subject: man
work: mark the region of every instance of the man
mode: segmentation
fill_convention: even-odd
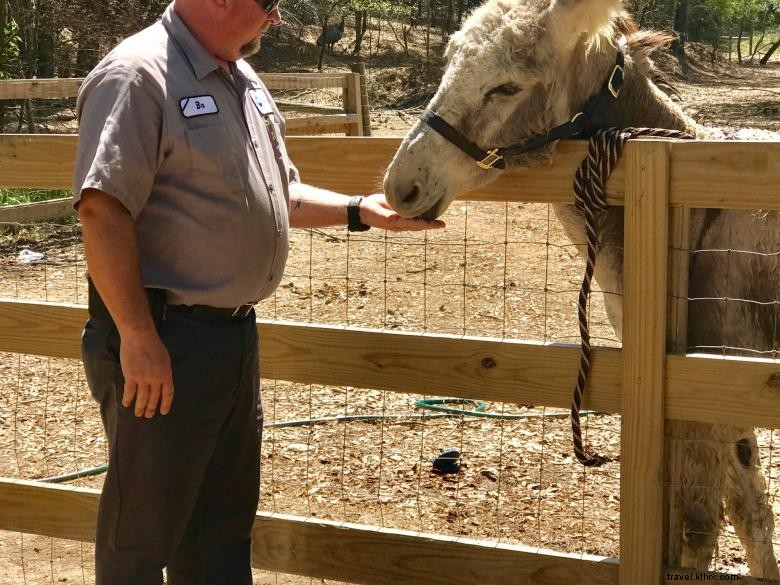
[[[381,194],[358,200],[302,184],[283,147],[283,121],[267,91],[243,58],[258,49],[263,32],[281,21],[276,0],[175,0],[158,23],[121,43],[88,76],[81,89],[78,106],[80,124],[74,195],[82,223],[90,280],[90,319],[83,334],[82,349],[89,387],[98,402],[109,441],[109,465],[99,509],[96,551],[96,585],[161,585],[164,566],[171,585],[251,584],[250,535],[258,500],[260,427],[258,353],[253,304],[271,294],[282,276],[288,248],[288,228],[350,224],[351,229],[381,228],[398,230],[438,228],[442,223],[400,218],[390,210]]]

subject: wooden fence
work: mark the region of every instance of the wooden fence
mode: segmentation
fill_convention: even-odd
[[[625,265],[623,349],[595,349],[591,382],[583,407],[622,415],[620,560],[608,559],[360,525],[263,513],[256,517],[254,564],[262,569],[372,585],[506,585],[522,583],[545,585],[603,584],[654,585],[680,581],[694,571],[675,569],[674,536],[668,533],[669,522],[664,427],[680,420],[780,428],[780,392],[775,381],[780,365],[767,360],[677,355],[667,352],[685,331],[686,254],[668,254],[670,241],[685,249],[685,210],[696,207],[780,209],[780,143],[674,142],[640,139],[629,144],[608,185],[609,203],[625,206]],[[458,336],[421,334],[275,322],[258,322],[264,373],[271,378],[297,382],[338,385],[406,392],[411,378],[420,393],[567,408],[580,354],[576,347]],[[94,490],[9,479],[0,480],[0,529],[82,540],[93,539],[98,493]],[[372,192],[401,140],[360,138],[290,138],[287,148],[307,182],[346,193]],[[0,299],[0,351],[78,359],[79,337],[86,313],[82,306]],[[0,186],[59,188],[70,185],[75,136],[0,136]],[[577,165],[587,152],[585,143],[562,143],[554,166],[504,174],[497,182],[467,195],[464,199],[535,202],[573,202],[571,183]],[[742,576],[730,582],[755,585],[766,582]]]
[[[342,90],[342,108],[332,107],[300,107],[293,103],[281,102],[280,107],[291,110],[313,110],[320,115],[289,118],[286,123],[288,135],[336,133],[343,133],[348,136],[370,136],[370,127],[365,80],[365,76],[355,71],[364,70],[357,64],[354,72],[326,74],[303,73],[285,74],[260,73],[261,79],[269,90],[298,89],[331,89]],[[0,100],[75,98],[84,78],[32,79],[0,80]]]

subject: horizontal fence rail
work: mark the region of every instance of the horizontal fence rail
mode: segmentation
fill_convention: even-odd
[[[0,100],[45,99],[74,98],[78,96],[79,88],[84,81],[83,76],[58,79],[6,79],[0,80]],[[342,89],[348,86],[349,74],[332,75],[316,73],[260,73],[260,78],[268,89]]]
[[[13,99],[47,99],[76,98],[84,78],[54,78],[52,79],[18,79],[0,80],[0,99],[4,100]],[[311,73],[288,74],[262,73],[259,76],[268,89],[316,89],[329,88],[342,89],[348,86],[349,74],[339,74],[335,75]]]
[[[617,584],[617,565],[614,559],[585,555],[571,555],[520,546],[481,543],[444,536],[284,515],[257,513],[253,535],[253,563],[256,568],[334,580],[381,585],[503,585],[530,583],[537,585],[558,585],[565,583]],[[63,486],[53,486],[29,481],[0,479],[0,529],[93,542],[99,495],[98,490]]]
[[[314,116],[287,119],[287,127],[291,134],[314,133],[345,133],[349,135],[364,135],[363,125],[369,116],[363,116],[361,97],[361,76],[355,73],[331,74],[305,73],[293,74],[261,73],[260,78],[269,90],[308,89],[332,89],[341,90],[342,94],[343,108],[334,109],[341,113],[336,115]],[[76,98],[84,78],[58,78],[56,79],[22,79],[0,80],[0,100],[37,99],[53,99]],[[297,110],[293,104],[288,104],[288,110]]]
[[[731,142],[686,141],[672,143],[670,147],[670,206],[780,210],[778,187],[780,183],[780,142]],[[289,154],[306,182],[352,195],[380,191],[383,174],[401,142],[399,138],[327,137],[291,137],[286,141]],[[0,160],[7,161],[0,166],[0,187],[22,187],[59,189],[72,187],[73,167],[77,139],[75,135],[0,135]],[[587,142],[567,141],[559,144],[556,159],[552,165],[519,171],[506,171],[494,182],[466,194],[461,199],[476,201],[511,201],[531,203],[573,203],[572,180],[577,168],[587,153]],[[614,170],[608,183],[608,203],[622,206],[625,193],[625,162],[621,161]],[[626,146],[630,150],[645,141],[635,141]],[[350,173],[333,172],[338,168],[350,168]]]
[[[0,206],[0,223],[19,223],[19,224],[44,221],[63,218],[76,214],[73,205],[72,197],[68,197],[39,202]]]
[[[618,585],[618,565],[615,559],[585,555],[574,555],[517,545],[483,543],[451,537],[309,518],[260,512],[256,515],[253,533],[253,564],[256,568],[323,579],[380,585],[507,585],[527,584],[540,585],[584,584],[593,585]],[[9,530],[83,541],[94,541],[99,490],[0,478],[0,530]],[[721,574],[664,567],[660,583],[666,585],[687,580],[718,581]],[[767,582],[749,577],[733,577],[727,581],[739,585],[760,585]]]
[[[572,382],[578,374],[579,347],[476,337],[382,331],[371,329],[258,320],[258,332],[264,341],[259,352],[265,376],[292,382],[336,385],[564,408],[570,407]],[[780,372],[780,364],[766,361],[710,356],[680,356],[668,354],[665,358],[665,418],[780,428],[780,391],[771,384],[774,376]],[[52,357],[80,359],[80,334],[88,315],[84,306],[42,302],[28,302],[0,299],[0,351]],[[607,413],[621,413],[621,350],[598,347],[594,352],[593,367],[583,407]]]

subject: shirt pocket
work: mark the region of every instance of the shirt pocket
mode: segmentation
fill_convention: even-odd
[[[233,193],[246,191],[247,180],[232,142],[231,134],[225,124],[186,129],[186,136],[190,166],[190,173],[193,184],[198,189],[213,193]]]

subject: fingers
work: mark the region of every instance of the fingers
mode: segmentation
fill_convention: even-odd
[[[156,412],[159,401],[161,394],[161,389],[158,385],[153,387],[149,387],[149,392],[147,401],[145,406],[144,413],[145,418],[152,418]]]
[[[132,404],[137,392],[137,384],[132,381],[126,380],[124,384],[124,389],[123,393],[122,404],[124,407],[128,407]]]
[[[438,220],[430,220],[430,221],[419,218],[403,218],[399,216],[394,216],[389,218],[388,224],[384,226],[387,230],[395,232],[406,231],[419,231],[435,229],[439,229],[446,226],[445,222]]]
[[[385,195],[381,193],[373,193],[375,194],[368,195],[365,199],[369,199],[373,202],[374,201],[384,208],[392,211],[392,208],[387,201]]]
[[[163,415],[167,415],[170,411],[173,399],[174,390],[172,380],[169,380],[164,383],[162,387],[160,409],[160,413]]]
[[[134,416],[139,417],[152,418],[156,412],[159,405],[160,414],[167,415],[170,411],[173,399],[173,385],[171,380],[168,380],[161,385],[136,384],[131,382],[126,382],[122,402],[123,406],[130,407],[135,401],[134,410]]]
[[[150,386],[146,384],[140,384],[137,391],[134,412],[135,416],[138,417],[142,416],[145,413],[146,405],[150,395]]]
[[[446,225],[442,220],[425,220],[421,218],[407,218],[399,216],[394,212],[383,194],[374,194],[367,197],[361,208],[368,212],[361,218],[365,223],[374,227],[394,232],[409,231],[419,231],[444,228]]]

